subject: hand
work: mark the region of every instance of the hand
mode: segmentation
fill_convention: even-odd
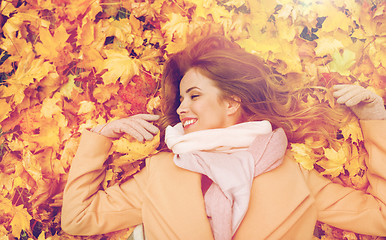
[[[386,111],[384,105],[383,99],[379,96],[371,91],[357,85],[342,84],[333,86],[333,96],[337,99],[337,103],[344,104],[352,110],[360,120],[377,120],[386,119]]]
[[[111,138],[120,138],[124,133],[128,134],[133,137],[139,141],[150,140],[159,132],[159,129],[150,122],[155,121],[159,119],[159,115],[145,114],[139,114],[126,118],[118,119],[106,124],[98,125],[90,131],[96,132],[106,137]]]

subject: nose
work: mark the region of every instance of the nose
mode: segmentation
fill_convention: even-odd
[[[182,100],[180,103],[180,104],[176,111],[178,115],[180,115],[187,112],[187,108],[186,104],[187,106],[186,102]]]

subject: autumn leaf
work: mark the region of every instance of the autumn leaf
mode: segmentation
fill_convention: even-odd
[[[322,57],[329,54],[332,55],[337,52],[344,47],[342,43],[337,39],[333,38],[333,36],[327,36],[329,37],[325,37],[315,40],[317,43],[317,47],[315,48],[315,52],[316,56],[321,57]]]
[[[352,119],[352,120],[342,127],[340,129],[345,140],[349,139],[350,138],[353,143],[357,143],[357,144],[361,141],[363,141],[363,137],[361,128],[357,119]]]
[[[11,222],[12,230],[12,234],[15,236],[20,236],[20,234],[22,230],[26,230],[26,231],[30,230],[30,221],[32,218],[29,213],[28,214],[26,207],[25,209],[23,205],[20,205],[16,207],[13,207],[13,212],[14,214]]]
[[[12,109],[9,103],[4,99],[0,99],[0,122],[7,118],[8,116],[9,118],[9,113],[10,113]]]
[[[14,104],[20,104],[23,100],[25,96],[24,90],[31,84],[36,81],[40,81],[44,77],[51,71],[53,70],[53,66],[49,63],[44,61],[43,59],[35,59],[35,55],[31,52],[23,57],[20,61],[17,69],[14,75],[5,81],[10,85],[6,88],[3,88],[3,93],[2,97],[8,97],[12,95]]]
[[[336,52],[332,55],[333,59],[333,61],[329,63],[330,70],[333,72],[337,72],[341,74],[341,75],[348,76],[350,73],[349,68],[355,63],[355,59],[356,57],[355,53],[351,51],[346,49],[347,50],[344,50],[342,54],[338,51]]]
[[[183,42],[185,42],[187,35],[189,24],[189,20],[188,18],[175,13],[172,13],[166,17],[170,20],[169,21],[162,25],[161,30],[165,33],[166,39],[167,41],[171,41],[174,38],[178,39],[182,39]]]
[[[56,104],[60,101],[61,101],[60,94],[56,94],[51,98],[46,98],[43,102],[41,110],[41,116],[48,118],[52,118],[54,116],[52,115],[58,114],[62,112],[62,110],[59,105]]]
[[[44,57],[48,59],[53,60],[58,57],[59,54],[63,54],[62,50],[64,47],[68,38],[69,38],[69,34],[67,34],[66,30],[63,25],[61,25],[56,29],[55,30],[53,37],[50,32],[47,28],[41,27],[40,27],[39,31],[41,43],[38,42],[35,47],[36,52]]]
[[[105,52],[107,57],[104,61],[104,69],[107,69],[108,71],[102,75],[103,80],[106,85],[114,83],[119,80],[124,86],[130,81],[133,76],[139,74],[139,69],[138,62],[130,57],[128,52],[124,49],[119,50],[117,49],[112,49],[110,50],[105,50]]]
[[[158,147],[160,139],[160,134],[157,134],[151,141],[147,141],[143,143],[137,141],[127,134],[117,140],[113,141],[112,151],[115,152],[125,154],[118,159],[114,161],[114,164],[117,165],[123,164],[131,162],[142,159],[146,157],[150,154],[156,153],[156,148]]]
[[[295,160],[303,166],[301,167],[303,167],[308,170],[312,170],[316,161],[316,159],[312,157],[312,148],[311,148],[305,144],[299,143],[291,143],[291,151],[293,152]]]
[[[348,148],[347,144],[345,144],[337,151],[332,148],[323,148],[326,159],[324,159],[318,162],[318,164],[326,170],[323,173],[323,175],[331,175],[331,177],[336,177],[341,173],[345,170],[344,169],[343,166],[346,161],[348,156],[349,156]]]

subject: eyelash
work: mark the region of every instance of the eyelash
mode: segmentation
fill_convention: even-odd
[[[195,95],[191,95],[190,98],[193,100],[201,95],[196,94]],[[184,101],[183,100],[182,96],[180,99],[180,102]]]

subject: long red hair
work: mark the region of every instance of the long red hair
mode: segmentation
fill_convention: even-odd
[[[204,38],[186,49],[171,56],[165,65],[162,77],[161,94],[161,109],[163,113],[160,126],[162,130],[168,125],[174,125],[180,121],[176,111],[180,103],[179,84],[185,73],[192,67],[198,69],[200,73],[213,80],[222,93],[223,97],[236,96],[240,99],[240,103],[245,117],[248,121],[259,120],[269,120],[275,128],[283,128],[291,142],[300,142],[308,135],[313,134],[322,135],[328,138],[336,135],[336,128],[342,118],[342,112],[331,108],[325,103],[316,104],[311,107],[299,104],[299,100],[304,97],[305,89],[295,89],[286,82],[286,78],[276,72],[259,57],[244,50],[234,43],[221,36],[210,36]]]

